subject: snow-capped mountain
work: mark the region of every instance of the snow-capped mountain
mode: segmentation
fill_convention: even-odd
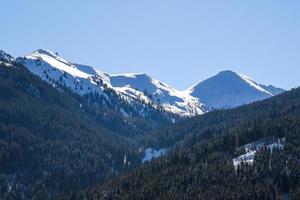
[[[187,116],[202,114],[204,111],[203,105],[195,98],[184,92],[177,90],[172,87],[153,78],[144,73],[133,73],[129,74],[124,74],[114,75],[110,76],[111,84],[115,89],[136,99],[140,95],[149,100],[161,105],[166,111],[178,114],[184,116],[189,115]]]
[[[50,51],[40,49],[27,56],[22,58],[18,58],[18,61],[28,68],[30,72],[40,77],[44,80],[49,82],[52,84],[61,84],[69,88],[75,92],[81,95],[89,93],[94,92],[102,94],[105,86],[109,87],[109,76],[89,66],[75,64],[68,61],[60,57],[56,54]]]
[[[74,63],[68,61],[57,54],[47,50],[40,49],[27,56],[18,58],[17,61],[21,63],[31,72],[56,87],[65,86],[80,95],[96,94],[105,98],[107,102],[114,103],[110,94],[113,92],[113,99],[117,95],[121,100],[127,102],[142,116],[146,116],[149,104],[152,109],[161,110],[180,116],[192,116],[202,114],[211,109],[216,108],[230,108],[260,100],[282,93],[285,90],[269,85],[259,84],[249,77],[230,71],[224,71],[208,79],[201,82],[185,91],[180,91],[160,81],[155,79],[144,73],[134,73],[111,75],[98,70],[93,67]],[[0,62],[10,63],[16,60],[4,51],[0,51]],[[125,116],[130,115],[128,107],[127,112],[121,108],[115,108]],[[134,106],[139,103],[139,106]]]
[[[223,71],[212,77],[203,81],[187,90],[187,93],[199,99],[199,101],[206,105],[207,109],[220,108],[228,108],[235,107],[241,105],[268,98],[283,92],[285,90],[271,86],[267,86],[260,84],[256,83],[253,79],[245,75],[239,74],[232,71],[226,70],[228,71]]]
[[[104,91],[106,88],[112,90],[122,98],[131,103],[138,102],[142,102],[146,104],[152,104],[153,107],[160,108],[168,112],[182,116],[189,116],[203,113],[200,102],[195,98],[184,92],[181,92],[144,74],[135,74],[113,75],[111,76],[92,67],[73,63],[62,58],[56,53],[46,50],[40,49],[27,56],[18,59],[18,61],[28,68],[32,73],[38,75],[39,77],[55,86],[60,85],[66,86],[75,92],[81,95],[92,93],[96,93],[101,95],[105,95],[109,98]],[[127,114],[123,112],[125,116]]]

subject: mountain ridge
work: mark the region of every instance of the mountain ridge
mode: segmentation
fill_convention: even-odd
[[[184,117],[188,117],[202,114],[210,110],[215,109],[235,107],[241,105],[264,99],[281,93],[286,90],[269,85],[265,85],[257,83],[250,77],[228,70],[220,72],[216,75],[205,80],[183,91],[178,90],[173,87],[154,78],[145,73],[108,74],[88,65],[77,64],[66,60],[50,50],[39,49],[27,56],[15,59],[24,65],[33,73],[39,76],[44,80],[54,85],[60,84],[68,87],[76,93],[83,95],[91,93],[95,93],[106,96],[109,99],[104,90],[108,89],[113,91],[122,98],[131,103],[141,102],[147,104],[151,104],[154,108],[163,110],[169,113]],[[220,79],[220,82],[210,81],[213,79]],[[130,113],[124,113],[126,116]]]

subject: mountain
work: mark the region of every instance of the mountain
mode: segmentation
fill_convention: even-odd
[[[228,71],[223,71],[212,77],[203,81],[187,90],[187,93],[199,99],[208,109],[221,108],[230,108],[260,100],[262,100],[273,96],[281,93],[285,90],[271,86],[267,86],[260,84],[256,83],[253,79],[245,75],[239,74],[233,71],[227,70]]]
[[[109,76],[89,66],[74,64],[60,57],[56,54],[50,51],[42,49],[39,49],[30,55],[23,58],[18,58],[19,61],[28,68],[30,72],[40,77],[44,80],[53,84],[58,83],[62,84],[77,93],[81,95],[89,93],[94,93],[104,94],[104,88],[110,86],[109,81]]]
[[[186,92],[179,91],[170,86],[155,79],[144,73],[132,73],[130,74],[124,74],[114,75],[110,76],[111,84],[115,89],[135,98],[141,94],[135,91],[138,91],[147,98],[161,105],[165,110],[169,112],[178,114],[182,116],[190,116],[202,114],[204,113],[204,109],[202,104],[195,98],[185,93]]]
[[[198,115],[202,114],[214,108],[230,108],[260,100],[282,93],[285,90],[269,85],[257,84],[254,80],[246,76],[230,71],[224,71],[190,88],[186,91],[180,91],[160,81],[155,79],[144,73],[134,73],[111,75],[95,69],[94,67],[73,63],[48,50],[40,49],[27,56],[16,59],[27,67],[30,71],[56,87],[63,86],[67,87],[79,95],[88,95],[92,93],[102,96],[107,100],[105,104],[109,104],[112,92],[115,99],[117,97],[132,105],[132,110],[135,110],[135,115],[129,111],[117,106],[114,107],[125,116],[138,116],[147,117],[153,108],[174,116],[166,117],[173,121],[177,118]],[[146,109],[140,105],[147,105]]]
[[[159,148],[168,147],[167,155],[144,165],[128,173],[122,175],[105,183],[84,191],[79,192],[69,198],[73,200],[88,199],[199,199],[299,199],[300,191],[300,169],[299,165],[300,155],[300,87],[265,100],[227,110],[216,110],[178,123],[164,129],[160,129],[148,137],[154,139],[148,143],[159,143]]]
[[[146,75],[131,74],[123,75],[117,75],[111,76],[98,70],[89,66],[72,63],[62,58],[57,54],[47,50],[40,49],[27,56],[16,59],[29,69],[33,74],[37,75],[46,81],[57,87],[61,85],[69,88],[76,93],[81,95],[85,95],[93,93],[104,96],[109,101],[111,101],[110,97],[107,93],[112,93],[133,106],[132,110],[136,110],[141,116],[146,117],[150,111],[145,108],[133,108],[138,104],[148,105],[153,108],[177,115],[184,116],[188,116],[203,113],[197,100],[187,94],[185,94],[174,89],[167,85],[153,79]],[[122,108],[117,108],[126,116],[131,116],[132,113],[126,111]],[[150,93],[143,93],[148,89]],[[135,78],[130,80],[130,76]]]
[[[282,93],[285,90],[268,85],[259,84],[247,76],[230,71],[224,71],[190,88],[186,91],[180,91],[164,83],[155,79],[144,73],[134,73],[111,75],[100,71],[90,66],[73,63],[48,50],[40,49],[27,56],[16,60],[25,66],[34,74],[56,87],[67,87],[79,95],[85,95],[96,94],[101,96],[107,100],[101,105],[106,106],[111,103],[111,96],[121,99],[131,105],[135,113],[118,106],[114,107],[125,116],[139,116],[146,117],[155,109],[171,114],[174,117],[165,117],[173,120],[179,116],[184,117],[202,114],[214,108],[230,108],[260,100]],[[12,59],[3,52],[2,54],[5,59]],[[145,104],[148,108],[143,108]]]
[[[228,110],[213,110],[204,114],[206,106],[200,97],[193,97],[190,90],[181,92],[145,74],[133,74],[109,75],[88,66],[72,63],[62,58],[56,53],[44,50],[38,50],[31,55],[16,59],[0,50],[0,199],[50,199],[58,197],[64,199],[72,193],[69,199],[225,199],[281,199],[286,196],[296,199],[300,193],[299,185],[300,125],[300,89],[295,89],[276,96],[281,90],[272,86],[258,84],[248,77],[229,71],[220,73],[219,80],[213,77],[205,81],[207,85],[220,86],[248,94],[256,101],[254,97],[271,98]],[[173,125],[169,122],[177,116],[190,116],[196,114],[203,114],[191,118],[183,119]],[[233,92],[232,99],[241,97]],[[96,184],[101,185],[90,189],[84,189]],[[258,144],[260,148],[248,149]],[[199,109],[199,113],[195,113],[195,106]],[[219,86],[218,94],[223,95]],[[248,159],[244,163],[241,159]]]
[[[47,50],[39,49],[28,56],[17,58],[17,62],[23,65],[32,73],[38,76],[43,80],[50,84],[57,89],[68,88],[77,94],[86,97],[90,103],[91,102],[105,108],[108,108],[122,114],[124,119],[124,120],[135,119],[139,117],[147,118],[147,123],[160,124],[169,122],[178,118],[179,117],[171,114],[173,113],[167,113],[156,104],[150,101],[148,97],[145,97],[143,93],[135,90],[133,92],[135,95],[128,95],[128,91],[124,91],[119,88],[116,89],[112,87],[109,75],[89,66],[73,63],[62,58],[56,53]],[[132,126],[136,126],[139,124],[133,123]],[[149,125],[143,124],[146,128]]]
[[[123,133],[127,132],[131,133],[135,130],[124,121],[122,116],[108,109],[92,105],[84,98],[65,88],[58,90],[42,80],[14,59],[6,54],[0,53],[0,181],[0,199],[49,199],[61,193],[66,193],[86,187],[105,180],[140,163],[142,156],[139,157],[135,148],[135,142]],[[147,121],[141,128],[136,121],[135,126],[140,129],[151,122]],[[124,164],[124,156],[130,164]],[[118,131],[110,131],[116,127]],[[128,118],[127,122],[133,123]]]

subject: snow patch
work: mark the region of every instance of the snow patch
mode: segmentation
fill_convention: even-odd
[[[150,161],[156,158],[158,158],[165,155],[167,153],[167,149],[164,148],[157,150],[151,148],[147,148],[144,152],[144,158],[142,159],[142,163],[144,163],[148,161]]]
[[[273,140],[269,141],[261,141],[247,144],[243,146],[244,149],[246,153],[239,156],[235,158],[233,158],[233,163],[235,170],[242,163],[247,163],[245,164],[253,165],[253,164],[255,160],[255,154],[264,146],[272,153],[274,149],[281,150],[284,148],[285,137],[281,139],[276,140],[278,141]]]
[[[257,151],[255,149],[254,151],[250,151],[245,154],[242,155],[238,157],[233,159],[233,164],[235,168],[236,170],[238,166],[242,164],[240,163],[246,163],[252,165],[254,162],[255,155]]]

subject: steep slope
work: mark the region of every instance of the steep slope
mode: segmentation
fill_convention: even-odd
[[[69,88],[75,92],[81,95],[94,92],[96,93],[103,94],[104,87],[110,87],[109,79],[108,75],[97,70],[89,66],[74,64],[60,57],[56,54],[52,52],[47,50],[39,49],[30,55],[23,58],[18,58],[19,61],[24,65],[34,74],[40,76],[43,80],[53,83],[61,84]]]
[[[257,84],[254,80],[247,76],[236,73],[228,70],[229,71],[223,71],[212,77],[208,79],[203,81],[187,90],[187,93],[199,99],[199,101],[206,105],[207,109],[222,108],[230,108],[260,100],[266,99],[282,92],[284,90],[269,86],[265,86]]]
[[[149,100],[161,105],[167,111],[172,113],[176,113],[182,116],[190,116],[202,114],[204,113],[204,108],[202,104],[195,98],[183,92],[177,90],[168,85],[157,80],[152,78],[144,73],[134,73],[130,74],[124,74],[114,75],[110,76],[111,84],[117,91],[121,91],[122,93],[134,98],[137,98],[142,95],[145,100]]]
[[[224,71],[190,88],[186,91],[180,91],[151,77],[144,73],[138,73],[111,75],[102,72],[92,67],[73,63],[62,58],[58,54],[47,50],[39,49],[28,56],[16,59],[21,63],[27,67],[32,73],[37,75],[54,86],[58,88],[62,86],[67,87],[79,95],[85,95],[96,94],[102,96],[106,102],[99,102],[102,106],[106,106],[119,99],[131,105],[131,109],[125,109],[120,105],[114,105],[116,110],[125,116],[134,117],[149,117],[156,110],[167,119],[171,122],[180,117],[188,117],[202,114],[212,109],[219,108],[230,108],[268,98],[283,92],[283,89],[268,85],[259,84],[249,77],[230,71]]]
[[[300,155],[300,87],[272,98],[230,110],[213,111],[198,117],[192,118],[164,130],[158,130],[154,137],[164,145],[172,140],[178,144],[167,156],[149,163],[131,173],[116,178],[103,185],[73,195],[70,199],[160,199],[298,199],[300,194],[300,169],[299,165]],[[244,147],[254,144],[262,144],[266,141],[278,139],[285,141],[285,145],[277,148],[273,144],[271,151],[269,146],[262,145],[257,151],[252,164],[243,163],[235,169],[233,159],[245,153]]]
[[[170,86],[155,79],[144,73],[121,74],[117,75],[109,75],[98,70],[92,67],[73,63],[61,58],[58,54],[47,50],[39,49],[28,56],[16,59],[21,63],[27,67],[32,73],[37,75],[54,86],[57,87],[65,86],[80,95],[85,95],[96,94],[102,96],[106,99],[106,103],[102,104],[104,107],[111,103],[111,95],[114,99],[118,98],[133,106],[130,110],[114,105],[115,109],[126,116],[130,116],[149,117],[149,113],[153,113],[154,109],[166,114],[165,117],[173,121],[180,116],[184,117],[202,114],[213,108],[228,108],[238,106],[267,98],[279,94],[285,90],[273,86],[269,86],[258,84],[249,77],[230,71],[224,71],[192,87],[186,91],[179,91]]]
[[[81,95],[92,93],[96,93],[101,95],[105,95],[109,99],[103,90],[112,90],[119,96],[132,104],[137,103],[151,104],[155,109],[163,109],[167,112],[182,116],[189,116],[198,114],[202,114],[204,110],[198,100],[183,92],[178,91],[171,87],[152,78],[145,74],[133,74],[115,75],[111,76],[98,70],[96,70],[92,67],[72,63],[62,58],[51,51],[41,49],[34,52],[30,55],[23,58],[17,59],[33,73],[41,77],[42,79],[55,85],[62,85],[68,87],[75,92]],[[140,114],[144,116],[147,111],[145,111]],[[124,114],[129,116],[129,113]]]
[[[44,199],[51,196],[92,185],[129,168],[129,165],[124,165],[124,155],[134,168],[137,157],[133,150],[134,144],[130,140],[99,125],[100,117],[109,112],[104,110],[102,115],[90,108],[84,99],[68,90],[61,91],[50,86],[36,76],[31,73],[23,66],[15,62],[12,57],[3,56],[1,51],[0,58],[0,180],[0,199]],[[121,128],[126,129],[126,124]],[[112,119],[117,120],[117,116]]]
[[[167,113],[162,109],[158,109],[159,105],[146,101],[141,101],[141,99],[133,98],[119,90],[114,89],[111,85],[109,75],[93,68],[89,66],[72,63],[62,58],[57,54],[47,50],[40,49],[32,53],[31,55],[17,59],[17,61],[23,65],[32,73],[36,75],[56,88],[60,89],[66,87],[70,89],[74,92],[82,96],[86,97],[89,101],[99,105],[99,106],[111,109],[123,115],[124,120],[132,119],[140,117],[147,118],[147,121],[156,126],[160,124],[169,123],[170,121],[179,118],[177,116]],[[137,124],[133,124],[135,127]]]

